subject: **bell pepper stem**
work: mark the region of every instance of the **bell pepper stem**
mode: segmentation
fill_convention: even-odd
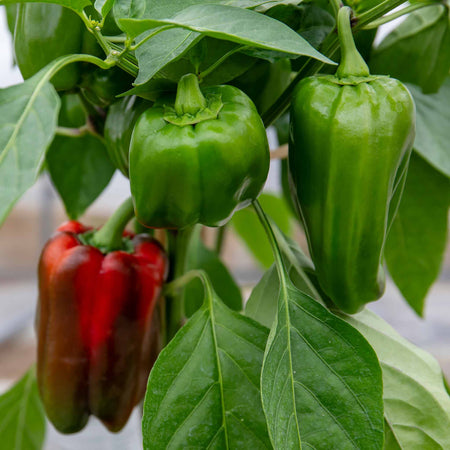
[[[263,122],[266,128],[272,124],[276,119],[288,109],[293,93],[297,85],[303,78],[314,75],[320,71],[324,64],[323,62],[311,58],[307,58],[305,63],[300,69],[292,80],[289,85],[272,105],[262,115]],[[406,2],[403,0],[385,0],[374,7],[360,14],[354,28],[355,31],[363,29],[369,24],[399,6]],[[338,42],[338,38],[335,33],[329,33],[323,42],[320,48],[321,53],[329,58],[333,58],[339,47]]]
[[[92,239],[92,245],[107,251],[113,251],[122,248],[122,238],[123,232],[127,224],[134,216],[134,210],[131,197],[124,201],[104,225],[102,228],[95,233]]]
[[[197,113],[201,110],[206,108],[207,104],[206,100],[201,91],[199,86],[199,82],[197,76],[193,74],[185,74],[180,80],[178,84],[176,98],[174,107],[177,115],[181,116],[185,114],[195,115]]]
[[[351,23],[351,8],[347,7],[343,7],[339,10],[337,23],[338,27],[338,32],[341,50],[341,62],[336,73],[337,77],[341,79],[351,76],[360,77],[368,76],[370,73],[367,65],[357,49],[353,37]]]
[[[224,225],[217,229],[215,246],[215,250],[218,255],[220,255],[222,250],[225,236],[226,229],[226,225]]]
[[[165,285],[164,292],[167,295],[174,295],[181,289],[191,282],[193,279],[200,278],[203,283],[206,276],[205,272],[200,269],[194,269],[189,271]]]
[[[189,244],[193,229],[193,227],[187,227],[176,232],[176,238],[172,241],[174,244],[174,266],[173,279],[175,280],[183,276],[186,270],[186,264]],[[168,342],[172,338],[181,327],[185,319],[184,290],[182,289],[175,295],[170,295],[168,299],[169,300],[168,307]]]
[[[236,47],[225,54],[206,69],[199,73],[198,77],[201,81],[202,80],[215,70],[222,64],[230,57],[236,53],[248,48],[248,46],[241,45]]]
[[[277,243],[276,238],[271,225],[259,202],[256,199],[252,204],[265,231],[270,243],[274,257],[277,270],[280,281],[281,286],[285,286],[288,284],[287,271],[282,258],[280,250]]]

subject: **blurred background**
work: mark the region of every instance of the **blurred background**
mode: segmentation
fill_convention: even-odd
[[[62,205],[47,176],[42,176],[35,186],[29,190],[16,205],[0,231],[0,393],[24,373],[35,360],[35,340],[33,328],[33,320],[37,294],[36,269],[41,248],[58,225],[67,219]],[[450,377],[450,249],[448,245],[440,277],[428,295],[425,320],[418,318],[402,299],[396,287],[389,281],[384,297],[380,301],[370,304],[369,308],[379,314],[401,334],[436,357],[447,376]],[[85,450],[98,449],[101,441],[101,449],[136,449],[140,447],[139,430],[139,415],[136,411],[133,418],[119,436],[107,433],[95,420],[75,438],[59,435],[49,426],[46,450],[79,449],[82,445]],[[224,261],[242,287],[246,298],[263,273],[237,237],[230,230],[226,235],[224,250]],[[128,181],[117,171],[109,186],[90,208],[81,220],[88,224],[100,225],[129,194]],[[14,67],[10,36],[7,29],[4,9],[0,7],[0,88],[21,82],[22,78],[18,69]],[[273,192],[279,191],[278,172],[278,161],[273,161],[266,190]],[[271,148],[277,148],[275,133],[269,130]],[[384,27],[381,34],[385,33],[397,23],[393,22]],[[305,250],[305,243],[298,229],[298,240]]]

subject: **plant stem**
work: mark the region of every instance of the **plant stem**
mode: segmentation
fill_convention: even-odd
[[[151,32],[140,41],[134,45],[130,46],[129,45],[129,50],[133,51],[153,37],[161,32],[169,29],[174,28],[174,25],[166,25],[155,29],[155,30]]]
[[[342,6],[342,4],[340,0],[330,0],[330,4],[333,10],[334,15],[335,19],[337,19],[339,12],[339,11]]]
[[[107,252],[122,248],[122,239],[123,231],[128,223],[134,216],[134,210],[131,197],[124,201],[104,225],[102,228],[95,233],[91,241],[94,246],[98,247]]]
[[[237,47],[224,54],[223,56],[216,61],[210,66],[199,74],[198,77],[200,81],[210,74],[212,72],[223,63],[231,56],[236,53],[243,50],[244,49],[248,47],[246,46],[237,46]]]
[[[189,244],[193,229],[193,227],[188,227],[184,229],[178,230],[175,237],[172,241],[172,245],[174,245],[173,262],[174,266],[173,279],[176,280],[184,275],[186,269],[187,255]],[[168,341],[170,341],[183,324],[185,318],[184,297],[184,290],[183,290],[175,295],[168,295],[168,332]]]
[[[85,62],[94,64],[103,69],[108,69],[115,65],[115,63],[110,61],[105,61],[97,57],[91,55],[83,54],[74,54],[70,55],[62,56],[53,61],[50,68],[42,80],[49,81],[58,71],[67,65],[76,62]]]
[[[65,136],[73,138],[76,138],[84,136],[87,134],[89,134],[89,130],[87,126],[83,125],[82,127],[76,128],[64,127],[58,126],[55,133],[56,135]]]
[[[404,15],[425,7],[434,5],[438,4],[435,2],[421,2],[419,3],[415,3],[408,6],[400,10],[386,16],[384,16],[372,22],[368,25],[364,26],[365,31],[366,30],[378,28],[380,26],[398,18]]]
[[[338,32],[341,51],[341,62],[336,72],[337,78],[345,78],[350,76],[363,77],[368,76],[370,72],[368,67],[364,60],[357,50],[353,37],[351,26],[351,9],[348,7],[344,7],[340,9],[338,16]]]
[[[196,270],[191,270],[187,272],[181,276],[166,284],[164,288],[164,294],[172,296],[176,294],[179,290],[186,286],[189,282],[196,278],[204,278],[205,274],[203,270],[198,270],[194,269]]]
[[[174,107],[177,115],[182,116],[186,114],[194,115],[200,111],[206,108],[206,100],[200,89],[197,76],[193,74],[187,74],[182,76],[178,83],[176,98]]]
[[[288,283],[287,272],[273,231],[269,221],[261,206],[256,199],[252,204],[265,231],[270,243],[274,257],[277,270],[281,285],[285,285]]]
[[[104,36],[105,39],[111,43],[124,43],[126,40],[127,39],[125,35],[120,35],[116,36]]]
[[[217,231],[216,238],[215,246],[215,250],[218,255],[220,255],[222,249],[227,225],[222,225],[224,226],[219,227]]]

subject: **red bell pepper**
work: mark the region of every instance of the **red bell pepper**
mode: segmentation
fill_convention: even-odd
[[[141,399],[145,391],[148,374],[159,352],[159,314],[153,313],[164,282],[167,270],[167,260],[164,251],[157,241],[147,235],[124,235],[127,249],[104,252],[92,245],[87,245],[83,236],[88,236],[90,229],[77,222],[73,221],[62,225],[45,246],[42,252],[39,265],[39,297],[36,323],[38,338],[37,378],[41,397],[48,417],[60,432],[70,433],[82,430],[91,414],[98,417],[110,431],[118,431],[125,425],[134,407]]]

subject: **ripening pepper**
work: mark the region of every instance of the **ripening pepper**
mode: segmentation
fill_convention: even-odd
[[[269,152],[265,128],[256,108],[248,96],[235,87],[226,85],[211,87],[200,90],[196,75],[189,74],[182,77],[178,85],[176,100],[159,101],[140,116],[133,131],[130,148],[130,183],[137,218],[144,226],[156,228],[182,228],[198,223],[210,226],[219,226],[229,220],[234,211],[250,204],[259,195],[267,176],[269,165]]]
[[[42,250],[39,266],[39,298],[36,322],[38,341],[37,378],[41,398],[48,418],[58,430],[64,433],[77,432],[85,426],[91,414],[99,418],[110,431],[118,431],[124,426],[133,408],[143,397],[149,372],[159,352],[159,318],[155,308],[166,275],[167,263],[164,251],[157,242],[147,235],[128,235],[122,239],[126,247],[122,250],[106,252],[88,243],[93,231],[77,222],[73,221],[62,225]]]
[[[350,10],[346,7],[339,12],[338,23],[342,60],[335,76],[319,76],[306,78],[297,85],[292,102],[289,159],[290,172],[306,232],[310,251],[322,289],[340,309],[348,313],[356,313],[368,302],[378,299],[383,294],[385,281],[382,266],[383,250],[389,227],[400,201],[415,133],[415,107],[410,93],[402,83],[386,76],[372,76],[354,44],[349,20]]]

